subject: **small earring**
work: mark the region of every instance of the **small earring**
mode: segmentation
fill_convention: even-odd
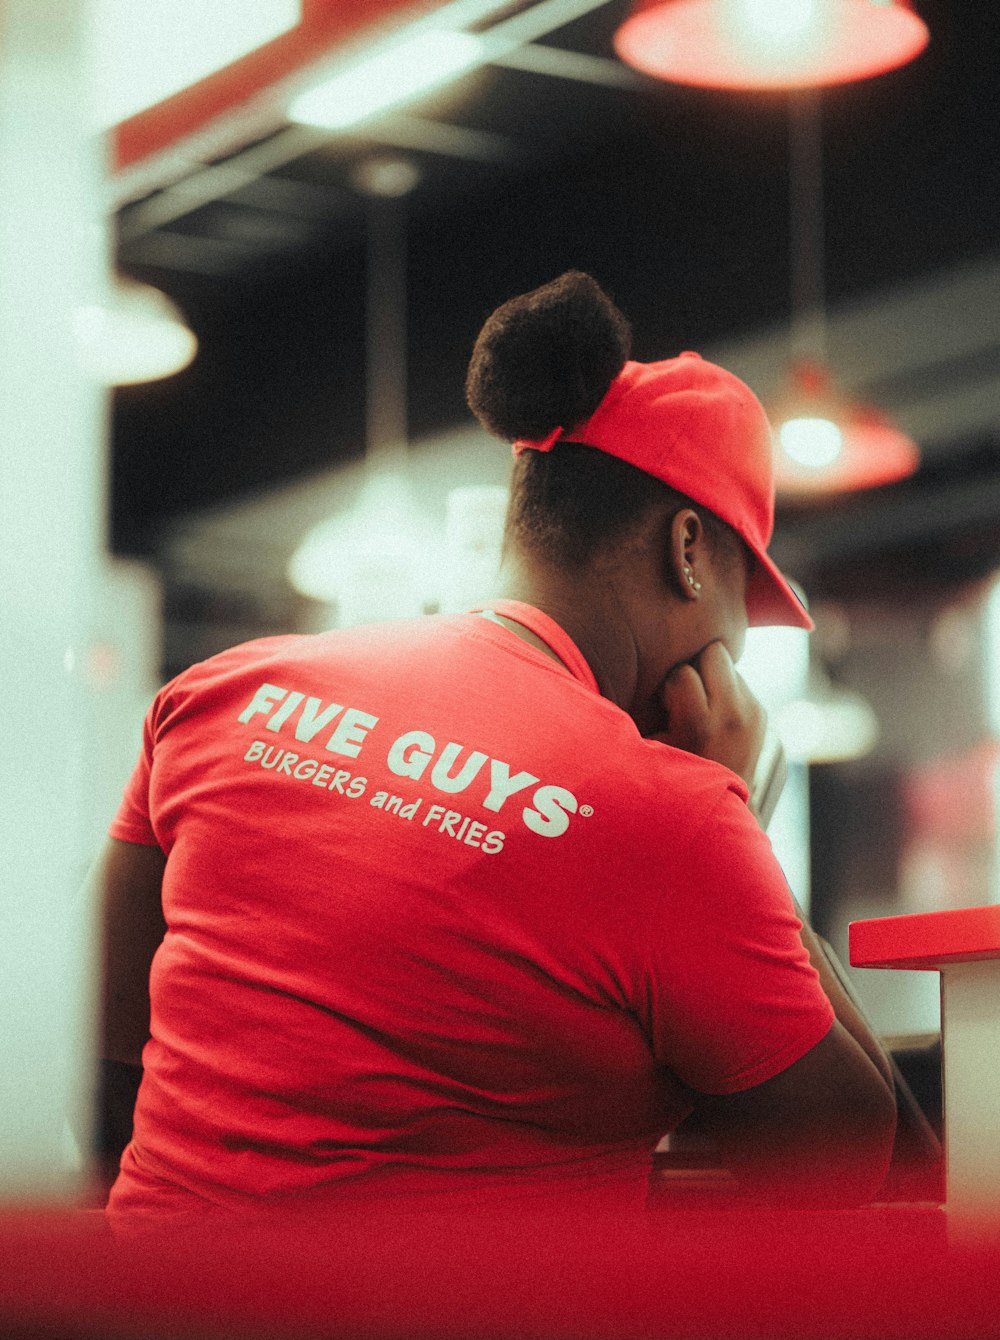
[[[690,567],[684,567],[684,574],[692,591],[697,592],[701,590],[701,583],[695,580],[693,572]]]

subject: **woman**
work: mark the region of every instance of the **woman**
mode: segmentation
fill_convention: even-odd
[[[763,714],[734,670],[749,622],[809,626],[808,617],[766,552],[773,510],[768,423],[758,402],[738,379],[692,354],[646,365],[628,361],[629,327],[592,278],[575,272],[499,308],[482,329],[466,384],[471,408],[517,454],[499,597],[483,612],[245,644],[191,669],[161,691],[147,719],[145,745],[96,872],[107,910],[106,1056],[145,1067],[133,1132],[108,1208],[119,1217],[389,1196],[463,1204],[489,1198],[642,1204],[654,1145],[692,1113],[748,1188],[765,1197],[851,1204],[876,1193],[889,1157],[895,1115],[889,1069],[877,1043],[825,969],[746,799],[762,736]],[[150,1040],[146,974],[152,957]]]

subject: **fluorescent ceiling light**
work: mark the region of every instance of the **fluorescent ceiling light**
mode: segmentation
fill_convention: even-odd
[[[93,0],[89,8],[92,74],[97,125],[108,128],[184,89],[300,24],[303,0],[208,0]]]
[[[293,121],[327,129],[338,130],[355,125],[378,113],[403,104],[444,84],[487,60],[489,51],[482,39],[469,33],[437,30],[421,32],[382,50],[351,66],[319,86],[297,97],[290,106],[289,115]]]

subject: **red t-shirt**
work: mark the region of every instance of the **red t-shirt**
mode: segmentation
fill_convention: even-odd
[[[501,601],[493,607],[532,627],[564,660],[567,669],[499,624],[472,614],[250,642],[195,666],[163,688],[147,716],[144,748],[110,832],[118,839],[161,846],[167,855],[163,899],[167,930],[151,973],[152,1022],[133,1136],[110,1204],[124,1211],[202,1200],[229,1207],[268,1197],[490,1187],[525,1191],[625,1181],[641,1196],[654,1144],[691,1110],[685,1086],[720,1095],[756,1085],[788,1067],[825,1036],[834,1014],[802,947],[792,901],[767,839],[748,810],[744,783],[723,767],[641,737],[629,716],[603,696],[577,648],[548,617],[529,607]]]

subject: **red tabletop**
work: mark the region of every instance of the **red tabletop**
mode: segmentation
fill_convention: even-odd
[[[1000,958],[1000,905],[983,906],[875,919],[854,922],[849,926],[851,964],[860,967],[876,967],[900,969],[935,969],[951,964]]]

